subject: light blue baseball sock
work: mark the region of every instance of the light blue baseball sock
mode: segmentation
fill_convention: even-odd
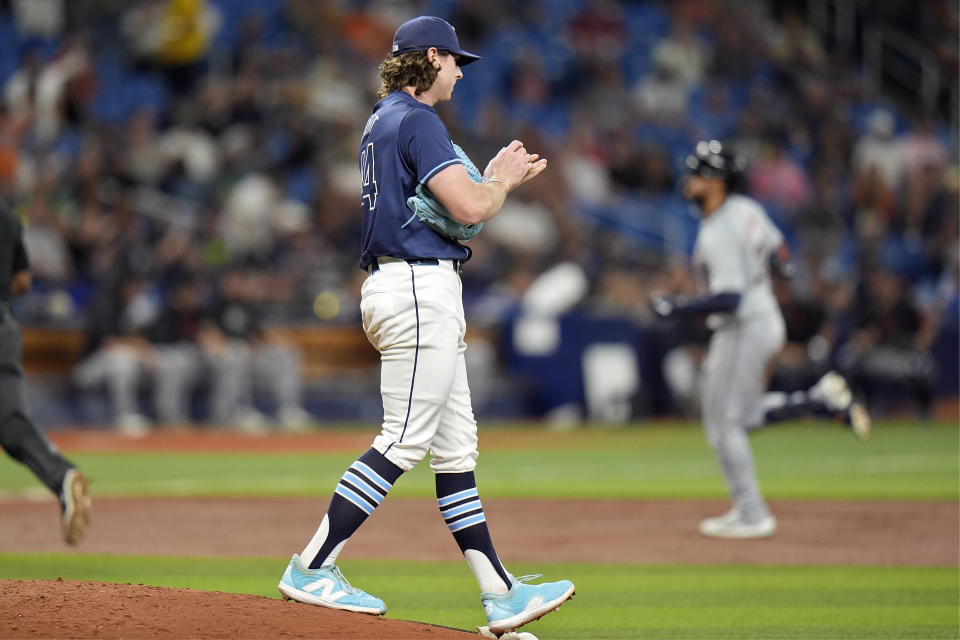
[[[402,475],[403,470],[388,460],[376,450],[371,448],[349,467],[340,480],[334,492],[330,505],[318,530],[301,555],[312,570],[334,563],[340,551],[347,541],[380,504],[398,478]]]
[[[478,493],[474,473],[472,471],[459,473],[435,473],[437,500],[441,513],[477,580],[483,593],[503,594],[510,590],[510,580],[494,548]]]

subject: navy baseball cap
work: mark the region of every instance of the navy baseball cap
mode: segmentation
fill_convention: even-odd
[[[480,56],[461,49],[454,27],[446,21],[440,18],[432,16],[419,16],[404,23],[398,28],[395,34],[392,47],[391,56],[395,57],[405,53],[417,51],[425,51],[432,47],[450,52],[459,58],[458,65],[462,67],[479,59]]]

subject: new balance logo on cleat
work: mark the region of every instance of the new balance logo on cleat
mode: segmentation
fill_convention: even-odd
[[[336,590],[337,586],[335,582],[328,578],[323,578],[306,584],[301,587],[303,591],[317,595],[325,601],[334,602],[347,594],[347,592],[342,590]],[[315,592],[322,589],[319,594],[315,594]]]

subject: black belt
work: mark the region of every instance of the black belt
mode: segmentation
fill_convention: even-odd
[[[410,265],[430,265],[437,266],[440,264],[440,260],[436,258],[417,258],[415,259],[403,259],[403,261]],[[380,267],[377,258],[373,258],[366,268],[366,271],[371,274],[379,271]],[[453,260],[454,268],[457,273],[460,274],[461,262],[458,260]]]

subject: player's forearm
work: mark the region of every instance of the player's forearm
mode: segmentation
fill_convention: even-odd
[[[496,180],[482,183],[473,183],[469,193],[464,196],[454,207],[448,207],[451,215],[456,221],[466,225],[472,225],[492,219],[499,213],[505,202],[509,189],[506,183]]]
[[[734,292],[722,292],[722,293],[687,299],[679,298],[674,301],[674,314],[685,315],[699,315],[715,313],[731,313],[735,311],[740,302],[741,294]]]

